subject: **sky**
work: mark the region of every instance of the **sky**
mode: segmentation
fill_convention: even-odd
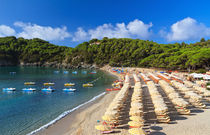
[[[113,38],[128,38],[148,40],[152,40],[159,43],[165,43],[163,44],[178,42],[185,42],[190,43],[198,41],[203,37],[206,39],[210,39],[210,7],[209,9],[210,1],[208,0],[132,0],[0,0],[0,37],[11,36],[22,37],[27,39],[40,38],[48,41],[53,44],[74,47],[83,42],[94,38],[101,39],[104,37]]]

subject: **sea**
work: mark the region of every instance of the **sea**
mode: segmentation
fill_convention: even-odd
[[[100,70],[86,70],[82,69],[74,70],[65,70],[52,68],[34,67],[0,67],[0,135],[16,135],[33,134],[49,126],[73,111],[81,107],[105,94],[105,88],[110,87],[112,82],[117,78]],[[56,90],[53,92],[44,92],[40,90],[44,88],[43,83],[52,82],[56,84],[52,87]],[[64,84],[70,82],[75,84],[74,88],[77,90],[74,92],[65,92],[61,89],[65,88]],[[22,89],[25,88],[30,88],[36,88],[36,92],[23,92]],[[92,87],[86,88],[82,86],[82,84],[92,82],[95,85]],[[6,92],[1,89],[10,87],[17,89],[13,92]],[[33,86],[28,86],[24,85],[24,82],[34,82],[37,84]],[[97,72],[94,74],[89,74],[92,72]]]

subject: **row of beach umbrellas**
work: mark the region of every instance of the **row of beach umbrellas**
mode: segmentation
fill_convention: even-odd
[[[139,77],[135,74],[133,74],[133,77],[135,82],[134,89],[133,93],[131,97],[131,107],[129,112],[130,120],[128,123],[129,127],[130,127],[129,132],[130,134],[135,135],[144,135],[148,134],[144,131],[143,127],[144,125],[143,111],[142,94],[142,89]]]
[[[108,124],[103,124],[95,126],[96,129],[107,133],[109,130],[111,133],[112,129],[112,126],[116,126],[114,125],[119,124],[119,119],[121,112],[121,110],[123,107],[128,95],[128,91],[130,87],[130,79],[128,75],[126,75],[125,78],[124,84],[120,91],[117,93],[115,97],[109,105],[107,109],[106,110],[106,111],[102,117],[102,119]]]
[[[188,98],[190,103],[195,106],[198,107],[204,108],[206,107],[205,104],[201,103],[200,101],[202,98],[203,97],[194,92],[192,88],[189,88],[187,87],[183,84],[179,82],[173,80],[172,82],[171,80],[172,85],[182,92],[183,93],[185,98]]]
[[[205,88],[202,87],[197,84],[194,83],[190,81],[184,81],[184,83],[188,88],[192,88],[198,93],[204,95],[202,96],[210,97],[210,91],[209,91]]]
[[[158,90],[153,81],[148,81],[147,84],[149,92],[151,96],[152,101],[154,105],[155,110],[154,108],[154,110],[156,114],[157,118],[158,121],[160,122],[164,122],[168,123],[170,120],[169,116],[168,115],[168,108],[164,102],[163,98],[159,92],[158,91]]]
[[[162,80],[161,81],[160,79],[159,84],[163,90],[165,92],[167,96],[175,106],[175,107],[180,114],[190,114],[190,110],[188,109],[185,108],[190,104],[184,100],[184,99],[180,97],[179,93],[175,91],[175,89],[169,85],[166,81]]]

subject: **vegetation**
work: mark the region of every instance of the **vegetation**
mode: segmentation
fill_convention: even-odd
[[[30,40],[21,38],[9,37],[0,38],[0,62],[5,60],[10,61],[17,65],[22,62],[25,63],[33,63],[37,62],[42,64],[48,62],[67,63],[73,66],[77,65],[86,64],[95,64],[101,66],[108,64],[112,66],[126,66],[151,67],[173,69],[209,69],[210,61],[210,40],[205,40],[203,37],[199,42],[192,44],[181,43],[169,44],[159,44],[155,42],[136,39],[132,39],[124,38],[118,39],[114,38],[110,39],[106,38],[106,37],[101,40],[93,39],[87,42],[80,44],[74,48],[53,45],[46,41],[39,39],[32,39]]]

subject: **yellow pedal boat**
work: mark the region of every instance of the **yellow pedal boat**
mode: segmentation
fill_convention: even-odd
[[[83,84],[83,87],[93,87],[93,84],[87,83],[88,84]]]
[[[48,82],[50,83],[44,83],[44,86],[52,86],[56,83],[52,83]]]
[[[24,85],[35,85],[35,82],[25,82]]]
[[[65,83],[64,86],[75,86],[75,83]]]

